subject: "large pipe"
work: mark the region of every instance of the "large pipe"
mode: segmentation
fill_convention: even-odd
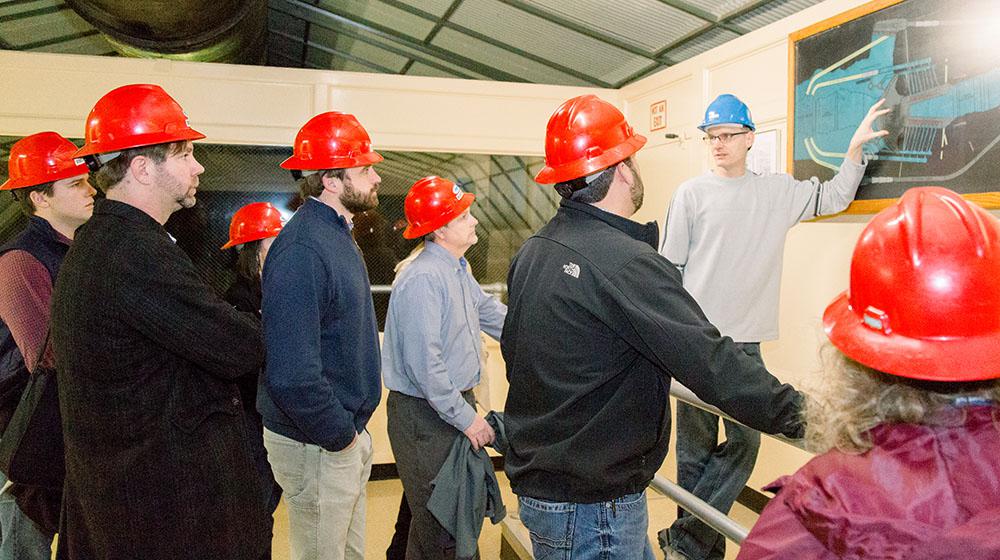
[[[119,0],[65,0],[73,10],[103,33],[118,52],[126,56],[256,64],[264,62],[267,22],[267,0],[146,0],[138,3]]]

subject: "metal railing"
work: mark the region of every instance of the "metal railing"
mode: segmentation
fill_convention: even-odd
[[[748,529],[735,521],[725,513],[721,512],[672,481],[657,475],[650,484],[651,488],[667,497],[676,503],[682,508],[728,539],[740,545],[749,533]],[[678,400],[718,415],[723,418],[740,423],[717,408],[702,401],[689,389],[674,380],[671,384],[670,394]],[[804,449],[802,441],[791,439],[779,434],[763,434],[799,448]]]
[[[498,296],[501,296],[506,293],[507,287],[505,283],[493,283],[489,284],[479,284],[486,293]],[[375,294],[378,293],[390,293],[392,289],[391,285],[380,284],[380,285],[371,285],[371,293]]]
[[[716,531],[737,544],[741,544],[748,534],[749,530],[721,512],[672,481],[656,475],[649,487],[662,494],[676,503],[682,508],[702,521]]]

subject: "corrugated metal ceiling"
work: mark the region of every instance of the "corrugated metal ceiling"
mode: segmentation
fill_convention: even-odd
[[[269,0],[267,65],[551,84],[620,87],[817,3],[822,0]],[[112,47],[97,31],[60,0],[0,0],[0,48],[37,51],[103,55],[115,55]]]

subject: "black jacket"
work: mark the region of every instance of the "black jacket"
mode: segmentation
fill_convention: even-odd
[[[512,263],[508,278],[509,306],[501,342],[510,386],[505,411],[509,447],[505,468],[516,494],[547,500],[586,503],[604,501],[645,489],[667,454],[670,428],[669,384],[675,377],[703,399],[748,425],[765,432],[800,435],[799,412],[801,397],[791,386],[780,383],[708,322],[698,305],[683,288],[679,271],[656,251],[658,233],[654,222],[644,226],[586,204],[564,200],[554,218],[522,246]]]
[[[80,228],[60,270],[53,296],[51,337],[55,352],[66,452],[66,478],[63,519],[59,537],[60,558],[75,560],[172,560],[183,558],[214,560],[259,560],[270,540],[270,515],[266,509],[261,478],[253,462],[249,437],[235,379],[260,370],[264,350],[257,321],[224,302],[199,278],[188,256],[175,245],[161,225],[137,208],[113,200],[99,200],[91,220]]]

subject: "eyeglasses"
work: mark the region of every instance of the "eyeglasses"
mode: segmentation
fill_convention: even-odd
[[[724,144],[728,144],[734,137],[751,132],[748,130],[740,132],[734,133],[721,133],[717,135],[707,134],[703,137],[704,142],[710,145],[718,141]]]

